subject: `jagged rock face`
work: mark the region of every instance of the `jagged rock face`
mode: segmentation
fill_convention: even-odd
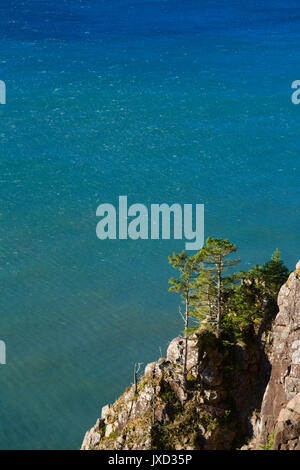
[[[274,444],[273,448],[276,450],[300,450],[300,392],[293,399],[289,401],[285,407],[281,409],[275,428],[274,433]]]
[[[282,418],[287,415],[287,410],[288,402],[294,404],[292,400],[296,395],[300,393],[300,262],[297,263],[296,270],[289,277],[287,281],[282,287],[279,293],[278,300],[279,312],[276,317],[273,328],[272,335],[272,351],[271,356],[272,370],[270,380],[266,389],[261,409],[260,432],[258,439],[258,445],[266,444],[271,435],[275,432],[275,427],[280,425],[280,436],[284,435],[282,428],[284,422]],[[279,442],[275,445],[279,446]]]
[[[153,396],[160,392],[154,388],[151,382],[145,380],[144,386],[140,388],[140,392],[137,396],[134,391],[134,386],[130,387],[113,405],[107,405],[102,408],[101,417],[93,427],[86,433],[81,449],[86,450],[97,449],[101,450],[108,449],[119,449],[128,450],[129,448],[135,450],[142,450],[150,448],[151,440],[150,431],[150,427],[145,421],[145,426],[141,426],[140,417],[147,415],[152,405]],[[130,424],[125,434],[123,430]],[[130,423],[134,423],[131,428]]]
[[[113,405],[107,405],[102,409],[101,418],[91,430],[86,433],[81,449],[116,449],[121,450],[166,449],[193,449],[222,450],[231,449],[241,433],[247,434],[249,425],[248,420],[250,413],[258,404],[258,397],[262,396],[259,370],[261,366],[262,353],[255,342],[246,349],[241,345],[236,345],[229,354],[228,348],[223,346],[213,333],[206,331],[190,337],[188,341],[187,367],[188,375],[188,386],[185,391],[182,384],[182,368],[184,344],[183,338],[179,337],[172,340],[168,348],[167,356],[147,365],[142,379],[138,384],[138,394],[134,393],[134,387],[129,388]]]
[[[105,423],[103,419],[99,420],[101,419],[98,418],[96,423],[90,430],[86,432],[82,445],[82,450],[88,450],[96,447],[100,442],[101,437],[101,433],[100,432],[103,427]]]
[[[193,334],[188,341],[187,367],[192,375],[197,376],[197,369],[199,361],[199,349],[197,337]],[[174,364],[178,364],[178,365],[182,363],[183,352],[184,348],[184,340],[182,337],[178,337],[173,339],[169,345],[167,352],[167,360]]]

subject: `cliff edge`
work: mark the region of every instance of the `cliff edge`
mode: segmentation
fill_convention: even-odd
[[[271,337],[270,360],[272,367],[270,379],[263,398],[260,417],[256,431],[256,436],[255,448],[268,445],[274,449],[290,450],[295,449],[300,450],[300,260],[296,266],[296,270],[290,274],[289,278],[280,290],[278,297],[279,312],[275,319]]]
[[[184,342],[182,337],[174,338],[167,349],[167,356],[147,365],[137,386],[128,387],[124,394],[113,404],[105,406],[94,427],[86,433],[81,450],[116,450],[172,449],[200,450],[259,449],[263,448],[290,449],[300,449],[300,261],[295,270],[281,289],[278,298],[279,311],[271,329],[262,321],[253,328],[253,333],[246,343],[231,344],[218,338],[214,333],[203,328],[194,333],[188,340],[187,368],[188,372],[186,389],[182,384],[182,369]]]

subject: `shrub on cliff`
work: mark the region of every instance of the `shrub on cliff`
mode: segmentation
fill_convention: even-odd
[[[250,332],[255,324],[262,321],[270,323],[275,317],[278,311],[277,298],[280,288],[287,280],[289,273],[288,269],[280,258],[280,253],[278,249],[273,253],[270,261],[268,261],[262,266],[256,265],[247,272],[242,272],[238,274],[241,280],[241,285],[236,288],[229,299],[226,307],[227,313],[224,319],[223,326],[228,332],[229,328],[233,334],[238,340],[246,337]]]

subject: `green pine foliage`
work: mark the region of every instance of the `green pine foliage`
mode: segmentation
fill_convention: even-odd
[[[240,260],[227,258],[231,254],[236,252],[238,248],[227,239],[209,237],[206,241],[206,243],[195,257],[199,264],[199,274],[198,279],[206,280],[206,288],[205,293],[207,296],[207,302],[209,309],[209,313],[205,319],[209,324],[215,321],[215,328],[218,337],[221,331],[221,324],[227,295],[232,283],[232,276],[224,273],[230,268],[238,264]],[[197,309],[195,311],[197,315]]]
[[[186,251],[179,254],[174,253],[169,259],[174,268],[179,269],[180,273],[178,279],[170,278],[171,285],[170,290],[181,294],[186,306],[185,315],[185,336],[200,328],[215,331],[217,336],[222,336],[223,340],[231,342],[245,341],[262,322],[269,323],[273,320],[278,310],[277,303],[278,292],[283,283],[287,280],[289,272],[280,257],[280,253],[277,248],[270,259],[263,266],[255,265],[250,271],[233,273],[232,269],[240,260],[229,257],[237,251],[237,247],[227,239],[215,238],[208,238],[202,249],[195,255],[188,257]]]

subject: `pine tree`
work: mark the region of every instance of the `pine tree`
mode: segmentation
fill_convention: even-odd
[[[273,254],[270,261],[265,263],[262,268],[262,277],[267,293],[271,296],[276,300],[278,292],[281,286],[285,283],[287,279],[289,274],[289,270],[284,264],[280,257],[280,252],[278,247]]]
[[[277,298],[279,290],[287,279],[289,272],[287,268],[280,259],[280,253],[277,248],[272,256],[271,260],[266,262],[263,266],[256,265],[247,272],[240,272],[238,275],[241,281],[241,285],[236,289],[226,306],[226,326],[231,329],[236,338],[242,338],[252,329],[255,324],[263,321],[264,326],[271,323],[278,311]]]
[[[208,287],[207,293],[208,297],[207,298],[210,310],[211,317],[215,317],[217,337],[219,337],[221,329],[221,324],[224,301],[226,296],[226,292],[232,285],[233,280],[232,276],[223,276],[224,270],[234,266],[241,260],[237,259],[224,259],[229,255],[237,251],[237,247],[227,239],[209,237],[206,241],[206,243],[195,257],[197,261],[202,267],[201,273],[202,279],[206,279]],[[201,301],[201,288],[199,294]]]
[[[186,390],[187,376],[187,364],[188,342],[189,319],[191,307],[191,304],[194,299],[194,288],[195,278],[198,273],[197,269],[198,265],[194,256],[188,257],[186,252],[183,250],[181,254],[173,253],[173,257],[169,256],[169,262],[174,268],[179,270],[180,274],[178,278],[170,278],[168,283],[172,284],[169,290],[178,293],[180,293],[185,303],[185,311],[184,322],[185,326],[184,335],[184,346],[183,369],[183,386]]]
[[[199,269],[199,273],[193,285],[194,289],[194,294],[193,298],[190,302],[192,306],[191,314],[194,318],[198,326],[191,327],[191,330],[196,329],[202,324],[208,327],[216,327],[216,288],[217,284],[216,280],[216,276],[212,273],[204,268],[204,264],[200,263]]]

